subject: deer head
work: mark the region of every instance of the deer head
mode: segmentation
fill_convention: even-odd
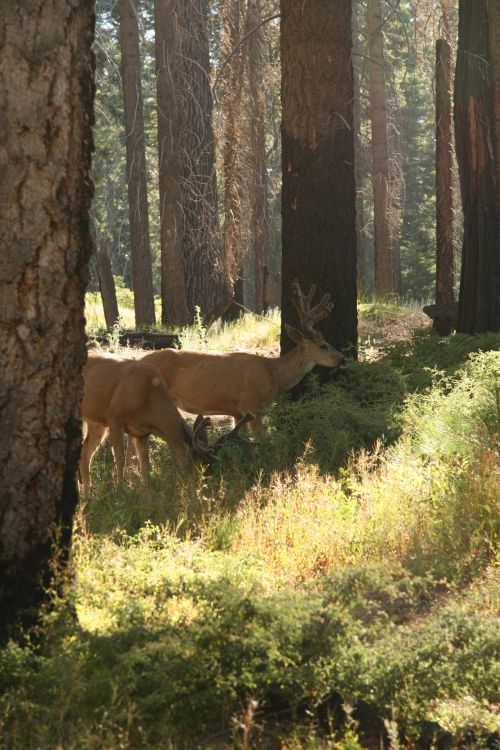
[[[209,445],[208,432],[208,428],[212,423],[210,418],[198,415],[193,425],[192,440],[193,451],[198,458],[206,465],[210,466],[216,463],[220,460],[217,454],[221,447],[230,441],[236,440],[244,444],[249,447],[254,447],[257,442],[241,436],[239,432],[244,425],[255,418],[252,413],[248,412],[236,423],[233,429],[223,435],[211,446]]]
[[[285,328],[290,339],[303,348],[308,356],[316,364],[331,367],[336,367],[345,363],[345,357],[326,341],[321,332],[314,329],[314,324],[328,315],[333,308],[333,304],[330,300],[330,294],[325,294],[320,302],[311,309],[311,303],[316,291],[316,284],[312,285],[307,295],[303,293],[296,278],[291,285],[292,301],[297,311],[300,325],[300,330],[286,323]]]

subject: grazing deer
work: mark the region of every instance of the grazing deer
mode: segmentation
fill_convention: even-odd
[[[157,368],[151,364],[90,351],[83,370],[84,390],[82,405],[82,417],[88,429],[83,444],[80,465],[80,471],[85,491],[90,487],[90,463],[93,455],[109,431],[115,461],[118,487],[122,484],[124,465],[124,433],[133,439],[143,477],[147,479],[150,471],[147,438],[151,433],[165,440],[173,450],[182,469],[188,474],[192,469],[192,455],[202,457],[209,464],[213,459],[213,451],[198,440],[198,435],[194,436],[178,411]]]
[[[289,353],[278,357],[270,357],[240,352],[208,353],[169,349],[159,350],[147,354],[138,361],[155,365],[163,377],[173,400],[178,407],[189,413],[222,414],[231,416],[237,421],[250,411],[254,416],[249,425],[255,432],[261,428],[262,416],[280,393],[290,390],[317,364],[333,368],[345,363],[345,358],[325,340],[319,331],[314,330],[314,324],[328,315],[333,307],[328,294],[324,295],[320,303],[311,309],[310,305],[317,288],[313,285],[307,295],[303,294],[296,279],[291,286],[293,303],[298,312],[301,330],[286,324],[286,331],[296,345]]]

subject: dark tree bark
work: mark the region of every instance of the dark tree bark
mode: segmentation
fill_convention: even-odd
[[[175,51],[179,33],[175,0],[155,0],[154,8],[155,18],[155,47],[157,78],[157,103],[161,239],[161,284],[162,324],[185,326],[189,324],[191,320],[187,305],[183,253],[183,221],[182,200],[180,180],[182,156],[179,146],[182,134],[182,112],[177,103],[173,65],[173,60],[177,60]]]
[[[119,0],[121,61],[127,165],[130,241],[130,250],[136,326],[155,324],[155,319],[149,227],[143,105],[137,10],[137,0]]]
[[[400,265],[396,223],[393,212],[390,181],[389,162],[389,150],[387,116],[387,102],[385,89],[384,44],[383,26],[380,0],[368,0],[368,28],[370,68],[370,98],[372,141],[372,171],[375,248],[375,292],[380,297],[400,293],[401,287]]]
[[[459,166],[464,220],[458,330],[467,333],[500,330],[500,244],[496,173],[497,169],[495,148],[491,146],[496,132],[494,97],[495,83],[491,76],[498,75],[498,65],[490,57],[490,38],[487,0],[459,0],[459,36],[455,85],[455,134],[457,157]]]
[[[313,282],[318,286],[318,297],[329,291],[335,306],[333,311],[318,327],[329,342],[337,348],[355,351],[357,338],[355,192],[354,167],[352,42],[351,31],[351,0],[346,0],[333,4],[325,0],[311,0],[306,3],[298,3],[294,0],[281,0],[282,117],[282,158],[283,180],[282,203],[283,268],[282,279],[282,323],[281,348],[284,353],[292,347],[284,327],[285,323],[298,324],[290,293],[290,284],[296,277],[305,292]]]
[[[255,305],[255,312],[260,314],[271,305],[265,298],[264,274],[268,264],[268,254],[266,212],[266,187],[267,183],[265,141],[266,134],[265,129],[266,106],[264,82],[263,43],[263,29],[258,26],[261,19],[261,0],[249,0],[248,9],[248,26],[251,32],[249,38],[248,67],[250,102],[250,154],[252,159],[251,170],[252,177],[250,203],[250,228],[254,251]]]
[[[454,258],[453,217],[453,173],[452,117],[451,94],[452,79],[451,56],[451,45],[445,39],[438,39],[436,43],[436,300],[437,304],[454,302],[454,281],[455,277]]]
[[[44,599],[54,566],[54,544],[57,540],[59,562],[64,562],[69,548],[73,514],[78,500],[77,471],[81,442],[80,404],[82,393],[81,369],[85,359],[84,300],[91,246],[89,215],[92,187],[89,176],[92,139],[94,61],[91,46],[93,39],[94,3],[90,1],[50,3],[36,3],[20,0],[3,4],[0,25],[2,64],[0,71],[0,108],[3,114],[0,154],[2,177],[0,189],[0,351],[2,366],[0,380],[0,629],[16,621],[31,622]]]

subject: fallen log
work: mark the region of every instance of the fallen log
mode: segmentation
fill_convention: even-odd
[[[179,337],[175,334],[170,334],[151,332],[123,331],[119,334],[118,341],[121,346],[126,346],[148,350],[154,350],[166,348],[180,348],[180,342]],[[109,342],[110,334],[101,334],[93,337],[98,343],[105,344]]]

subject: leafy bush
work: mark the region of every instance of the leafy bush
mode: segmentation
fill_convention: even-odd
[[[266,453],[273,468],[290,466],[306,451],[307,460],[317,463],[324,470],[331,470],[344,464],[351,453],[362,448],[371,448],[375,442],[381,438],[390,443],[398,434],[398,423],[397,412],[403,402],[406,391],[403,379],[391,365],[385,362],[365,363],[350,361],[343,372],[336,375],[332,381],[321,386],[315,377],[309,378],[304,394],[299,400],[284,398],[274,406],[269,415],[270,437],[266,444]]]

